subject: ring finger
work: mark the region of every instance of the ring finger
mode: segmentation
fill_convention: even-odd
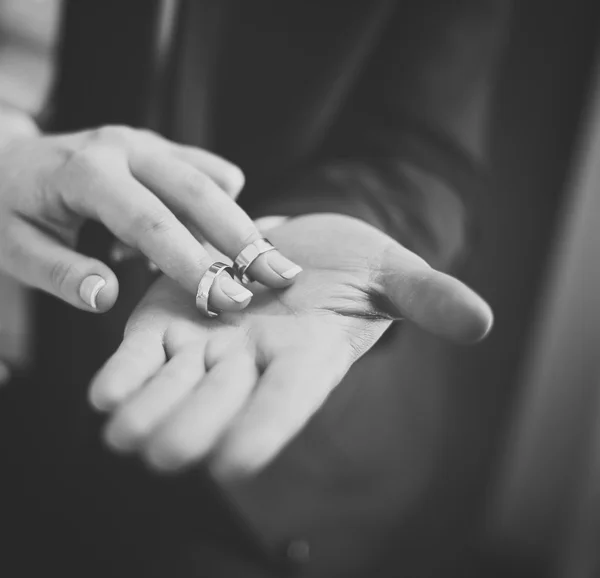
[[[116,450],[125,452],[134,450],[175,407],[181,402],[200,381],[205,374],[204,357],[204,342],[196,342],[177,354],[157,372],[141,390],[125,402],[115,413],[105,431],[105,438],[108,444]]]

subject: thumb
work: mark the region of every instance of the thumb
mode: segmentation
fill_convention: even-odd
[[[420,258],[396,243],[385,252],[382,266],[376,281],[378,295],[385,301],[384,308],[393,315],[407,318],[428,332],[455,342],[464,343],[476,342],[484,338],[489,332],[493,323],[493,314],[489,305],[476,293],[456,278],[433,269]]]
[[[8,263],[2,263],[10,274],[23,283],[45,291],[80,309],[95,312],[106,312],[115,304],[118,293],[118,281],[112,270],[100,261],[85,256],[67,247],[27,222],[19,222],[11,228],[10,242],[11,248],[7,251]]]

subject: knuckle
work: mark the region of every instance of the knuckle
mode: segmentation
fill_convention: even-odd
[[[185,174],[183,178],[183,187],[195,196],[204,196],[209,191],[215,187],[215,184],[210,177],[201,171],[190,168]]]
[[[138,316],[134,310],[134,313],[130,316],[125,325],[123,333],[123,338],[126,340],[123,342],[123,346],[130,341],[127,338],[133,337],[135,333],[136,334],[144,333],[143,324],[143,319],[140,319],[139,314]]]
[[[191,462],[196,456],[190,441],[181,435],[175,435],[171,434],[163,438],[146,448],[144,452],[144,456],[147,463],[155,469],[161,470],[178,468]]]
[[[53,180],[45,186],[52,190],[58,190],[69,207],[77,211],[84,203],[87,191],[102,179],[102,159],[92,147],[86,146],[82,148],[66,152],[63,164],[59,168]]]
[[[116,144],[121,145],[129,143],[135,134],[135,129],[125,125],[104,125],[106,126],[99,127],[93,130],[90,135],[92,142],[107,144]]]
[[[254,242],[261,237],[260,233],[253,224],[251,221],[246,228],[242,229],[240,233],[240,237],[242,241],[242,246],[245,247],[250,244]]]
[[[197,351],[201,351],[204,346],[204,341],[198,339],[197,332],[197,327],[195,323],[189,320],[175,320],[166,330],[164,336],[164,343],[166,350],[173,353],[180,351],[188,347],[192,348],[195,347]]]
[[[102,189],[107,177],[116,170],[120,172],[126,167],[126,158],[121,151],[112,147],[102,146],[87,141],[80,147],[62,151],[62,161],[57,167],[45,187],[49,190],[55,192],[59,191],[69,207],[77,211],[84,204],[84,199],[92,200],[88,197],[92,190]]]
[[[136,134],[150,140],[157,141],[163,141],[164,139],[160,134],[152,130],[145,128],[135,129]],[[134,129],[129,129],[132,130]]]
[[[101,162],[100,155],[97,154],[93,147],[85,146],[85,147],[71,151],[67,154],[63,166],[69,174],[84,175],[86,176],[97,173],[100,168]]]
[[[166,439],[165,447],[168,453],[175,462],[183,464],[193,459],[195,453],[193,444],[190,438],[182,433],[177,434],[173,434]]]
[[[115,419],[115,421],[111,429],[115,433],[109,439],[114,439],[118,443],[130,445],[137,444],[147,437],[151,430],[151,423],[141,412],[128,408],[121,411]]]
[[[67,287],[69,283],[75,275],[74,267],[72,264],[62,261],[58,261],[53,264],[50,273],[50,279],[51,285],[54,289],[54,290],[60,294],[65,295]]]
[[[215,461],[216,471],[218,478],[227,481],[242,481],[248,478],[260,470],[260,464],[244,453],[227,451],[221,451]]]
[[[172,229],[172,220],[165,211],[150,210],[148,211],[142,211],[134,216],[131,225],[131,229],[134,234],[138,234],[143,236],[150,235],[152,236],[159,235],[166,233]]]

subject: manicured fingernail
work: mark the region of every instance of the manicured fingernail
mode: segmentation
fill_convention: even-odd
[[[225,295],[237,303],[243,303],[251,299],[253,295],[250,291],[242,286],[232,278],[225,274],[220,276],[219,283],[221,289]]]
[[[290,269],[279,274],[285,279],[288,280],[294,279],[301,271],[302,273],[302,269],[301,267],[296,265]]]
[[[94,309],[97,309],[97,296],[106,284],[106,281],[101,277],[97,275],[90,275],[83,280],[80,287],[79,293],[82,300]]]
[[[293,280],[303,269],[285,257],[277,251],[271,251],[266,254],[267,261],[271,269],[281,277],[287,280]]]

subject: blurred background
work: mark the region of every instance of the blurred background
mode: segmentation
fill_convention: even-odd
[[[282,520],[292,530],[329,544],[328,552],[313,554],[321,576],[343,554],[350,568],[358,568],[374,552],[380,561],[377,572],[357,576],[498,576],[507,577],[594,576],[600,573],[597,551],[600,528],[600,398],[600,301],[600,61],[597,57],[600,5],[596,0],[568,2],[514,2],[491,114],[490,151],[493,195],[475,200],[476,243],[460,276],[490,302],[497,322],[489,338],[474,348],[453,347],[411,329],[402,334],[393,365],[378,363],[387,351],[378,350],[358,364],[357,373],[379,384],[368,396],[342,388],[267,476],[292,488],[285,496],[266,495],[258,486],[246,492],[248,510],[268,528]],[[2,101],[37,112],[51,84],[51,63],[59,24],[57,0],[0,0],[0,96]],[[293,467],[294,455],[309,452],[330,419],[336,419],[336,434],[330,437],[332,457],[353,472],[381,467],[381,475],[400,482],[384,489],[358,523],[350,521],[347,532],[331,537],[341,512],[358,508],[351,492],[331,490],[329,506],[312,502],[309,489]],[[26,290],[0,276],[0,357],[19,369],[31,362],[32,301]],[[24,501],[36,510],[36,488],[44,479],[20,479],[29,471],[12,457],[11,434],[3,425],[17,395],[13,383],[0,390],[1,459],[8,474],[2,499],[27,493]],[[0,517],[3,549],[30,532],[31,515],[24,529],[14,517]],[[390,430],[378,426],[392,406],[399,416]],[[383,468],[377,454],[393,455],[395,459]],[[40,526],[49,529],[49,525],[40,506]]]

